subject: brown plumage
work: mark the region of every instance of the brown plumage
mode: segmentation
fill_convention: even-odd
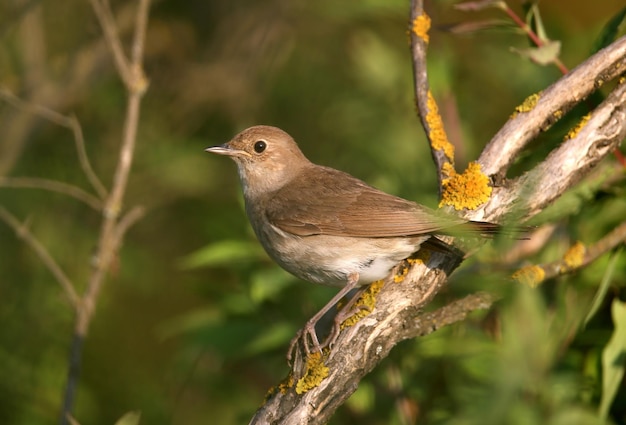
[[[438,234],[490,235],[498,231],[499,226],[491,223],[473,222],[435,211],[418,204],[383,192],[344,172],[311,163],[302,153],[293,139],[285,132],[275,127],[257,126],[243,131],[226,144],[206,149],[210,152],[229,156],[236,162],[243,189],[247,215],[260,242],[271,257],[280,265],[294,275],[311,282],[343,287],[341,291],[306,325],[305,330],[311,337],[316,348],[320,348],[314,329],[315,322],[352,288],[386,277],[394,265],[419,249],[420,245]],[[446,246],[442,241],[435,242],[428,245],[445,251]]]

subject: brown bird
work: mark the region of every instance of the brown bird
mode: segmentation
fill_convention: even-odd
[[[243,190],[246,212],[258,239],[271,258],[291,274],[310,282],[340,287],[340,291],[315,315],[305,324],[303,341],[308,350],[307,334],[318,351],[332,343],[332,337],[320,344],[315,331],[316,322],[352,289],[385,278],[396,264],[418,250],[425,242],[439,250],[457,252],[452,248],[433,236],[452,233],[457,230],[477,236],[496,233],[501,226],[490,223],[468,221],[455,216],[445,215],[413,202],[385,193],[342,171],[312,163],[304,156],[291,136],[279,128],[267,126],[255,126],[244,130],[224,145],[207,148],[207,152],[230,156],[236,163]]]

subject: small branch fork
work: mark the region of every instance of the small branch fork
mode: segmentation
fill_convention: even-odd
[[[143,59],[150,0],[138,0],[132,46],[129,58],[124,52],[113,13],[108,0],[89,0],[103,31],[105,41],[111,52],[118,73],[127,91],[126,111],[118,161],[110,193],[106,190],[91,166],[86,152],[84,136],[78,119],[74,115],[66,116],[44,107],[25,102],[5,90],[0,90],[0,98],[17,108],[40,116],[56,124],[70,129],[73,133],[80,165],[96,196],[74,185],[45,179],[22,177],[0,177],[0,187],[25,188],[34,188],[58,192],[75,198],[102,213],[102,221],[92,271],[82,297],[76,291],[76,286],[46,249],[31,232],[26,224],[21,222],[4,207],[0,207],[0,219],[15,231],[19,238],[32,248],[58,282],[76,313],[73,341],[70,351],[67,383],[60,420],[61,425],[70,422],[80,369],[83,346],[108,269],[120,248],[126,233],[133,224],[144,216],[144,208],[137,206],[124,211],[122,207],[136,144],[141,101],[148,87],[148,82],[143,71]]]

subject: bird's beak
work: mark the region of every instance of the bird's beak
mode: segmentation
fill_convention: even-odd
[[[207,148],[205,151],[216,154],[237,157],[241,157],[243,156],[248,157],[252,156],[248,152],[241,150],[231,148],[228,144],[223,144],[225,145],[220,145]]]

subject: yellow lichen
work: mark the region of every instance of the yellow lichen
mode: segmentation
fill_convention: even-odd
[[[586,251],[585,245],[581,242],[577,242],[572,245],[563,257],[564,269],[569,270],[574,269],[580,267],[583,263],[584,258]]]
[[[431,23],[431,19],[424,12],[418,16],[413,20],[412,25],[412,31],[416,36],[422,38],[427,44],[429,41],[429,36],[428,32],[430,29]]]
[[[269,400],[272,396],[279,392],[282,394],[286,394],[289,389],[293,387],[294,383],[293,376],[290,371],[288,376],[276,386],[272,386],[267,392],[265,396],[265,401]]]
[[[441,175],[443,180],[447,179],[456,174],[456,170],[455,170],[453,165],[449,162],[445,162],[442,164]]]
[[[278,390],[283,394],[285,394],[288,390],[289,389],[293,387],[294,383],[293,374],[289,373],[288,377],[284,380],[278,385]]]
[[[355,303],[353,307],[355,313],[343,321],[340,326],[340,330],[355,325],[360,320],[372,312],[376,303],[376,297],[384,285],[384,280],[379,280],[370,284]]]
[[[583,116],[577,125],[569,131],[566,135],[564,139],[564,141],[572,139],[576,137],[577,135],[587,123],[590,119],[590,115],[588,114],[584,116]]]
[[[554,111],[552,115],[556,120],[560,120],[561,119],[563,115],[563,111],[559,109],[559,110]]]
[[[453,206],[456,210],[469,209],[475,209],[480,205],[488,200],[492,192],[492,188],[489,184],[489,179],[481,170],[480,164],[473,161],[461,175],[454,172],[447,178],[442,181],[443,189],[442,194],[442,198],[439,205],[441,207],[446,205]]]
[[[526,98],[522,103],[516,107],[510,118],[514,118],[517,114],[531,111],[535,107],[541,96],[541,92],[530,95]]]
[[[511,275],[512,279],[516,280],[520,283],[525,284],[533,288],[537,286],[542,283],[545,277],[545,273],[544,269],[537,265],[530,265],[522,268],[517,271]]]
[[[407,266],[404,265],[400,268],[399,273],[398,273],[394,275],[394,283],[399,283],[403,282],[405,277],[408,273],[409,269]]]
[[[321,353],[316,352],[309,355],[306,360],[305,371],[304,376],[297,381],[295,390],[297,394],[302,394],[318,386],[329,374],[329,369],[324,363],[324,358]]]
[[[446,134],[441,116],[439,113],[437,104],[431,92],[428,90],[427,99],[427,104],[428,112],[426,117],[426,121],[429,127],[429,135],[433,149],[437,150],[441,150],[450,161],[453,161],[454,155],[454,146],[449,141]]]

